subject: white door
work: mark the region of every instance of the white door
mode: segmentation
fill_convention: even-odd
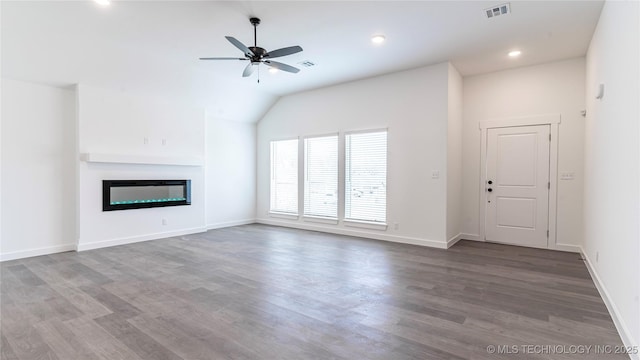
[[[486,176],[485,183],[486,199],[485,240],[490,241],[525,246],[546,248],[548,240],[549,174],[550,127],[546,125],[493,128],[487,130]]]

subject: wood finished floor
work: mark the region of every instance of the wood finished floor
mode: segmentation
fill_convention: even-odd
[[[622,345],[617,332],[580,256],[575,254],[466,241],[461,241],[449,250],[442,250],[261,225],[249,225],[210,231],[206,233],[76,253],[72,252],[1,263],[1,359],[115,360],[210,359],[510,359],[626,359],[625,355],[515,354],[489,354],[487,345]]]

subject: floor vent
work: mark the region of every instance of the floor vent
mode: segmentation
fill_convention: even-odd
[[[510,3],[506,3],[504,4],[503,4],[484,9],[485,16],[488,18],[492,18],[504,15],[510,14]]]

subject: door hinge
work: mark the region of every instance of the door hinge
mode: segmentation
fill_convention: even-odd
[[[548,189],[550,189],[550,182],[548,182]]]
[[[549,230],[547,230],[547,238],[549,238]]]
[[[551,141],[551,134],[549,134],[549,141]]]

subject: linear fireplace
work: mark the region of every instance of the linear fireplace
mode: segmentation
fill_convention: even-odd
[[[191,205],[191,180],[103,180],[103,211],[123,210],[145,208],[173,206],[187,205]]]

